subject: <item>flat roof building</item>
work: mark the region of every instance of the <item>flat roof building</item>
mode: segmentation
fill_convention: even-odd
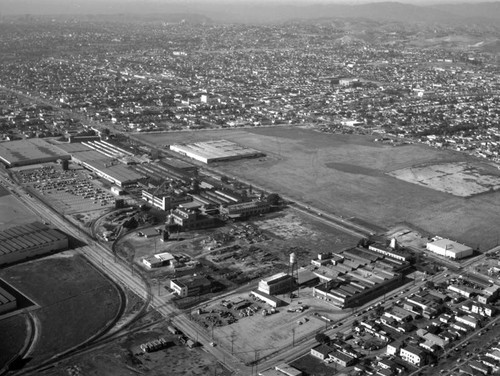
[[[72,153],[71,157],[75,163],[79,164],[116,185],[119,187],[134,183],[144,178],[144,176],[132,170],[125,165],[118,163],[114,160],[106,157],[98,151],[82,151],[78,152]]]
[[[5,142],[0,143],[0,161],[4,163],[7,167],[23,166],[41,163],[55,162],[60,159],[63,160],[68,160],[71,158],[69,154],[56,146],[49,143],[46,140],[33,138],[24,140]]]
[[[144,265],[151,269],[151,268],[155,268],[170,265],[172,265],[175,260],[175,258],[171,253],[166,252],[162,253],[156,254],[150,257],[143,258],[142,261]]]
[[[439,255],[453,259],[461,259],[465,257],[473,255],[473,249],[470,247],[456,242],[448,239],[438,239],[431,242],[427,243],[426,248],[428,250]]]
[[[263,153],[251,148],[244,147],[233,142],[222,139],[223,140],[217,140],[187,144],[178,144],[170,145],[170,150],[207,164],[220,161],[234,160],[238,159],[258,157],[263,155]]]
[[[282,272],[266,278],[265,278],[260,281],[258,286],[258,290],[265,293],[269,295],[273,295],[291,291],[295,286],[295,279],[287,273]]]
[[[12,227],[0,232],[0,265],[14,263],[26,259],[56,251],[66,250],[68,247],[68,237],[59,231],[48,227],[39,222],[34,222],[29,224]]]

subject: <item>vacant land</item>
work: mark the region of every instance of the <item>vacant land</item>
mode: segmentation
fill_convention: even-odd
[[[37,219],[31,211],[26,207],[13,195],[8,195],[0,196],[0,231],[7,229],[7,228],[32,222]]]
[[[269,191],[274,191],[345,217],[354,217],[389,228],[398,224],[405,223],[429,233],[451,238],[467,244],[480,245],[481,250],[496,245],[498,230],[497,225],[500,221],[500,191],[490,192],[467,198],[459,197],[398,179],[389,175],[392,171],[422,166],[473,161],[477,159],[455,152],[434,149],[421,145],[410,145],[398,147],[374,143],[372,137],[366,136],[326,134],[299,128],[258,128],[249,129],[185,132],[135,136],[142,140],[157,145],[223,138],[260,150],[268,155],[264,158],[222,163],[212,165],[230,176],[237,176],[258,186],[263,186]]]
[[[7,188],[0,184],[0,197],[2,197],[10,194],[9,190]]]
[[[24,315],[17,315],[0,320],[0,331],[1,335],[0,340],[0,369],[10,361],[22,350],[27,334],[27,323]]]
[[[87,375],[92,376],[119,376],[136,375],[161,376],[165,375],[174,376],[203,376],[210,375],[227,376],[231,375],[215,359],[201,348],[190,349],[180,343],[175,336],[170,335],[164,323],[152,329],[132,334],[92,353],[75,357],[60,364],[57,368],[43,372],[42,375],[47,376]],[[152,353],[140,354],[139,345],[158,338],[162,337],[171,343],[168,348]]]
[[[462,162],[456,163],[439,164],[428,166],[406,168],[394,171],[388,174],[399,179],[424,186],[460,197],[469,197],[478,194],[500,189],[500,170],[484,163],[470,163]]]
[[[108,279],[103,276],[81,256],[73,256],[71,252],[67,252],[55,256],[10,267],[0,271],[0,276],[40,305],[40,309],[34,311],[41,325],[40,334],[30,365],[38,363],[81,343],[104,329],[114,318],[120,308],[120,300],[116,288]]]

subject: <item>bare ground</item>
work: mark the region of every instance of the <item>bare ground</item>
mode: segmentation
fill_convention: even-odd
[[[478,160],[460,153],[430,148],[422,145],[395,147],[373,143],[373,137],[365,136],[326,134],[298,128],[260,128],[256,129],[185,132],[136,136],[157,145],[223,138],[263,151],[268,155],[264,158],[221,163],[213,165],[228,174],[243,178],[270,191],[275,191],[331,212],[341,214],[345,217],[356,217],[388,228],[401,223],[406,223],[434,234],[453,239],[466,244],[480,244],[482,250],[495,245],[498,231],[496,224],[500,222],[500,191],[490,192],[467,198],[459,197],[430,188],[399,180],[387,174],[392,171],[416,167]]]

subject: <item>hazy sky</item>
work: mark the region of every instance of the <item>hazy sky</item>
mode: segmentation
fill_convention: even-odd
[[[0,15],[17,14],[38,14],[73,13],[113,13],[116,9],[116,13],[124,12],[129,14],[136,8],[139,12],[149,9],[160,9],[168,12],[170,3],[173,7],[169,9],[172,11],[178,11],[183,9],[187,11],[195,10],[197,5],[199,6],[203,5],[207,6],[212,3],[222,4],[241,5],[257,4],[261,5],[282,4],[304,5],[321,4],[363,4],[377,2],[397,2],[418,5],[427,5],[435,3],[450,3],[454,2],[467,3],[473,3],[486,2],[483,0],[0,0]],[[499,3],[500,0],[489,1]]]

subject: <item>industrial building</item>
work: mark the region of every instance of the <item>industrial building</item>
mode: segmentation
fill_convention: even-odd
[[[8,312],[13,311],[17,308],[17,299],[11,294],[0,286],[0,315]]]
[[[432,242],[427,243],[426,249],[441,256],[447,257],[453,259],[461,259],[472,255],[474,250],[470,247],[453,241],[448,239],[439,238],[435,238]]]
[[[41,255],[68,249],[68,237],[59,231],[48,227],[38,222],[34,222],[29,224],[12,227],[4,231],[0,232],[0,265],[13,263]]]
[[[160,209],[166,211],[174,209],[181,204],[187,203],[192,201],[192,197],[187,195],[178,195],[163,191],[158,192],[157,193],[158,189],[152,189],[148,190],[142,190],[142,199],[147,202]]]
[[[217,223],[217,219],[211,216],[202,214],[199,209],[185,208],[180,206],[171,213],[170,219],[173,223],[181,227],[182,230],[189,230],[202,229],[214,227]]]
[[[400,261],[408,261],[411,259],[411,255],[403,249],[401,250],[396,246],[395,239],[391,239],[391,245],[387,246],[383,244],[375,242],[375,243],[369,245],[368,248],[369,250],[380,254],[386,256],[393,258]]]
[[[199,276],[186,276],[178,279],[171,280],[170,284],[170,288],[175,291],[176,294],[181,297],[194,296],[199,295],[210,292],[212,282],[205,277]]]
[[[244,147],[233,142],[222,139],[223,140],[217,140],[187,144],[178,144],[170,145],[170,150],[193,159],[207,164],[215,162],[241,159],[244,158],[253,158],[265,155],[264,154],[254,149]]]
[[[258,290],[252,290],[249,294],[263,301],[269,305],[274,308],[276,308],[285,304],[282,300]]]
[[[222,215],[226,215],[230,218],[245,218],[251,216],[267,213],[270,211],[270,206],[267,202],[263,201],[250,201],[252,202],[247,202],[232,204],[225,206],[220,206],[220,212]]]
[[[68,160],[71,158],[68,153],[42,139],[33,138],[24,140],[6,142],[0,143],[0,160],[8,167],[12,167],[29,165],[41,163],[55,162],[58,160]]]
[[[274,295],[292,291],[296,287],[295,279],[290,275],[286,273],[282,272],[263,279],[259,282],[258,291],[264,292],[266,294],[270,295]]]
[[[372,254],[366,249],[357,247],[345,251],[336,257],[332,254],[322,255],[320,260],[313,260],[315,264],[322,262],[313,271],[319,278],[322,284],[313,288],[313,296],[326,301],[337,307],[342,308],[357,306],[388,292],[404,283],[402,272],[408,268],[409,262],[395,259],[388,255],[384,258],[380,253]],[[326,262],[331,259],[330,263]]]
[[[160,267],[164,266],[173,265],[175,258],[171,253],[166,252],[162,253],[156,254],[150,257],[143,258],[142,261],[144,265],[151,269]]]
[[[72,154],[72,161],[78,164],[93,172],[97,175],[109,181],[119,187],[122,187],[136,182],[144,178],[143,176],[128,168],[126,165],[119,163],[112,159],[105,157],[99,151],[84,151]]]

